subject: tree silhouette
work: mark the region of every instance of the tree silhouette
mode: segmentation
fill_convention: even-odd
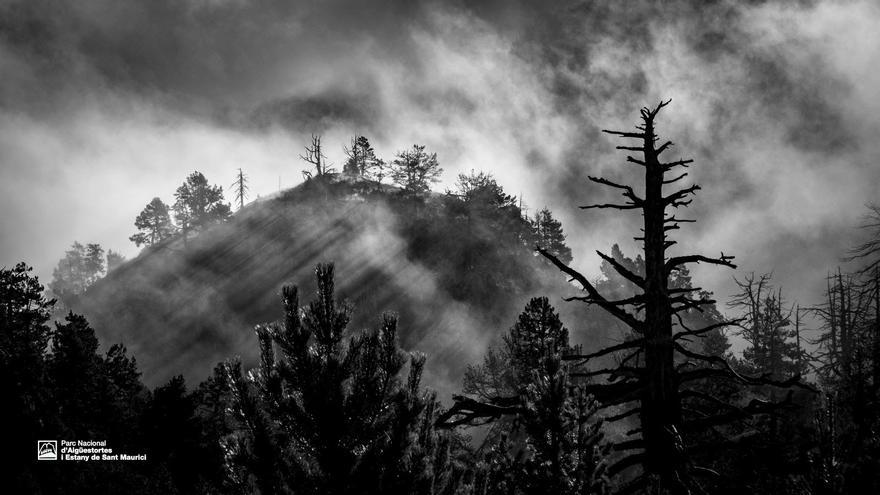
[[[384,162],[376,156],[375,151],[366,137],[362,136],[352,138],[350,146],[344,146],[344,153],[348,159],[343,167],[343,173],[351,177],[358,177],[374,179],[380,183],[384,175]]]
[[[49,285],[52,292],[63,302],[70,303],[73,297],[81,294],[104,275],[105,267],[104,250],[99,244],[91,243],[84,245],[75,241],[53,271],[53,280]]]
[[[671,282],[675,274],[688,264],[703,263],[735,268],[731,256],[708,257],[695,254],[667,257],[667,249],[676,243],[667,236],[670,231],[679,229],[682,223],[694,221],[667,214],[667,210],[689,206],[699,185],[691,185],[664,194],[664,188],[682,181],[689,174],[682,172],[667,180],[666,174],[688,166],[694,161],[688,158],[662,163],[659,157],[673,145],[668,141],[657,147],[659,139],[655,131],[655,119],[659,111],[670,102],[665,100],[656,107],[641,109],[642,125],[636,126],[637,132],[602,131],[623,138],[637,140],[637,145],[616,147],[622,150],[640,153],[641,157],[628,156],[626,161],[644,169],[644,188],[641,197],[634,187],[598,177],[588,177],[591,181],[620,191],[626,202],[581,206],[586,209],[638,210],[644,218],[643,234],[635,239],[643,244],[645,274],[637,274],[603,253],[597,254],[638,289],[636,295],[622,299],[610,299],[602,295],[586,277],[568,266],[552,253],[538,246],[538,251],[582,287],[585,294],[566,299],[598,306],[630,328],[634,338],[592,353],[567,357],[582,362],[613,354],[620,357],[617,366],[591,371],[590,375],[607,377],[607,382],[584,386],[606,407],[625,405],[625,410],[610,419],[617,421],[637,415],[641,426],[629,433],[630,439],[619,442],[616,448],[626,455],[608,470],[613,474],[634,466],[642,466],[642,472],[625,488],[631,492],[652,484],[658,491],[678,494],[689,493],[696,487],[684,437],[695,431],[773,409],[780,405],[755,399],[743,407],[728,403],[724,413],[709,416],[697,413],[700,402],[716,404],[720,399],[694,389],[689,385],[706,378],[733,379],[745,384],[764,384],[786,387],[799,383],[799,375],[784,381],[775,381],[768,377],[746,377],[739,374],[722,358],[701,353],[688,348],[685,343],[731,323],[713,323],[699,329],[684,325],[683,314],[715,303],[696,287],[674,288]]]
[[[864,264],[860,269],[860,273],[869,273],[880,268],[880,205],[871,203],[868,207],[868,212],[865,216],[861,228],[868,232],[868,239],[851,249],[847,261],[863,260]]]
[[[491,423],[489,435],[492,445],[486,457],[486,471],[483,475],[488,493],[559,494],[604,493],[607,488],[604,459],[607,453],[596,411],[596,404],[580,386],[577,369],[573,365],[562,363],[562,355],[576,351],[569,344],[567,330],[546,297],[537,297],[530,300],[511,329],[503,338],[504,345],[498,350],[490,348],[480,366],[469,366],[464,379],[464,395],[454,396],[454,405],[437,417],[438,425],[448,428],[462,425],[471,426]]]
[[[321,136],[312,134],[311,139],[311,144],[305,147],[306,155],[300,155],[301,159],[315,167],[315,171],[314,175],[309,171],[303,171],[303,175],[308,179],[312,177],[319,177],[335,171],[326,162],[327,157],[322,153]]]
[[[728,304],[729,307],[743,310],[745,314],[739,334],[749,345],[743,352],[742,365],[751,373],[766,374],[777,379],[789,377],[804,372],[800,346],[797,341],[797,330],[792,321],[795,308],[786,308],[781,288],[776,290],[771,286],[771,278],[769,274],[764,274],[757,277],[753,274],[747,274],[743,280],[734,279],[740,290]]]
[[[239,209],[243,208],[245,200],[247,196],[248,188],[247,184],[248,178],[243,172],[241,168],[239,168],[235,180],[232,185],[232,188],[234,192],[234,199],[239,205]]]
[[[532,225],[535,232],[536,240],[536,244],[554,255],[561,261],[566,264],[570,263],[573,259],[571,250],[565,243],[566,236],[563,231],[561,222],[554,218],[551,211],[546,207],[536,213],[535,217],[532,221]]]
[[[190,174],[185,181],[175,192],[175,203],[173,207],[176,219],[186,242],[188,232],[201,229],[213,224],[227,220],[231,213],[230,206],[223,202],[222,186],[211,186],[204,175],[197,171]]]
[[[139,232],[128,238],[139,247],[142,245],[154,245],[172,236],[175,232],[175,228],[170,216],[168,207],[160,198],[155,197],[146,205],[144,209],[135,219],[134,225],[138,228]]]
[[[348,303],[336,301],[333,265],[319,265],[316,270],[317,292],[315,300],[301,310],[296,287],[285,287],[282,292],[284,315],[282,323],[258,326],[256,330],[260,346],[260,368],[244,378],[239,362],[226,363],[225,372],[238,432],[226,439],[226,450],[232,461],[229,466],[243,487],[257,487],[262,494],[286,493],[295,487],[296,493],[433,493],[434,487],[439,491],[446,465],[436,465],[438,448],[449,448],[433,430],[435,398],[421,389],[421,378],[425,357],[401,351],[397,341],[397,317],[385,313],[379,329],[344,338],[353,308]]]
[[[443,170],[438,164],[436,153],[426,153],[424,145],[414,145],[411,149],[398,152],[391,166],[390,175],[393,181],[405,191],[412,194],[420,194],[429,190],[431,183],[437,182]]]

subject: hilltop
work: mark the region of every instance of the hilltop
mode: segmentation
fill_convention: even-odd
[[[339,295],[350,300],[355,307],[351,330],[375,327],[383,310],[400,314],[402,347],[429,354],[428,381],[437,387],[457,386],[466,364],[478,361],[487,345],[504,332],[530,297],[547,294],[555,304],[572,290],[557,270],[533,254],[533,229],[512,198],[498,191],[468,196],[432,193],[416,197],[377,182],[327,175],[245,206],[226,222],[208,228],[184,242],[178,237],[147,248],[137,257],[114,270],[71,304],[91,321],[103,343],[123,342],[136,357],[148,383],[160,383],[181,372],[194,381],[204,379],[218,362],[237,354],[253,365],[258,347],[252,330],[255,324],[276,320],[280,313],[279,293],[283,284],[299,284],[303,301],[310,300],[314,291],[313,272],[317,263],[335,262]],[[557,304],[570,327],[586,325],[585,310],[574,304]]]

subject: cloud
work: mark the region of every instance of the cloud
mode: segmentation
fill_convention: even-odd
[[[288,2],[277,0],[102,0],[67,3],[5,0],[0,5],[0,207],[0,265],[29,260],[45,278],[72,240],[95,241],[131,256],[137,252],[127,241],[134,216],[153,195],[169,200],[174,188],[194,168],[226,187],[239,166],[252,178],[252,191],[265,195],[296,183],[304,166],[296,158],[311,132],[322,132],[331,161],[342,162],[342,146],[354,132],[369,135],[381,157],[418,142],[437,152],[451,186],[456,173],[472,169],[492,171],[506,189],[537,209],[547,204],[563,220],[579,266],[592,275],[599,274],[593,250],[618,242],[632,250],[639,217],[581,212],[574,206],[610,199],[607,192],[587,184],[586,175],[638,180],[602,128],[630,128],[640,107],[671,97],[674,103],[661,115],[660,131],[676,142],[675,153],[697,159],[689,178],[704,188],[688,213],[701,222],[682,230],[679,244],[694,251],[735,253],[743,270],[770,271],[804,303],[815,300],[824,273],[853,241],[863,203],[878,200],[875,184],[880,183],[877,86],[880,81],[880,8],[872,1],[696,1],[692,0],[619,2],[457,1]],[[729,272],[698,268],[695,276],[724,297],[733,291]]]

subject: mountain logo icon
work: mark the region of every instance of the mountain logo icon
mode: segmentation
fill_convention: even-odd
[[[37,440],[37,448],[38,452],[37,459],[40,460],[57,460],[57,440]]]

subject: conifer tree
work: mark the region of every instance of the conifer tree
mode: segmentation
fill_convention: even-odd
[[[336,301],[332,265],[319,265],[316,271],[318,289],[315,300],[301,310],[296,287],[283,288],[284,317],[282,323],[257,326],[261,362],[259,369],[244,378],[237,363],[228,363],[225,368],[236,421],[246,433],[227,438],[226,447],[233,461],[230,468],[242,486],[257,487],[261,493],[281,493],[293,489],[300,493],[431,493],[439,489],[445,472],[434,470],[439,438],[429,427],[434,420],[434,398],[421,389],[421,376],[425,360],[424,355],[404,353],[397,344],[397,317],[385,314],[379,329],[346,338],[346,328],[351,318],[352,306]]]
[[[461,425],[470,426],[491,423],[490,437],[493,441],[481,474],[488,493],[572,493],[604,493],[608,487],[604,476],[606,448],[601,431],[601,423],[595,415],[597,405],[580,385],[580,369],[562,362],[562,356],[577,350],[569,346],[568,333],[546,296],[530,300],[512,328],[503,338],[504,344],[500,350],[489,348],[482,365],[468,367],[464,382],[464,395],[454,396],[454,405],[438,417],[438,424],[447,428]]]
[[[83,259],[86,282],[86,286],[90,286],[103,276],[105,272],[105,263],[104,250],[98,243],[88,243],[85,248],[85,255]]]
[[[343,173],[351,177],[359,177],[377,180],[379,183],[384,173],[383,169],[384,163],[376,156],[375,151],[366,137],[362,136],[358,136],[351,139],[350,146],[344,148],[344,152],[347,158],[347,160],[343,167]]]
[[[561,261],[566,264],[570,263],[573,259],[571,250],[565,243],[565,234],[563,233],[562,224],[552,216],[552,212],[545,207],[535,215],[532,224],[536,239],[536,244],[544,249],[548,252],[553,254]]]
[[[134,225],[140,231],[128,238],[139,247],[142,245],[154,245],[170,237],[174,234],[175,228],[170,216],[168,207],[160,198],[155,197],[146,205],[144,210],[136,217]]]
[[[49,287],[55,295],[64,302],[69,303],[76,296],[81,294],[104,275],[105,271],[104,250],[99,244],[91,243],[84,245],[75,241],[59,262],[53,272],[53,279]]]
[[[185,181],[175,192],[175,202],[173,206],[175,217],[186,241],[188,232],[202,229],[213,224],[227,220],[231,213],[231,209],[229,205],[223,202],[222,186],[211,186],[203,174],[197,171],[189,175]]]
[[[436,153],[426,153],[424,145],[413,145],[412,149],[399,151],[391,165],[390,175],[393,182],[398,185],[405,191],[411,194],[420,194],[429,190],[431,184],[438,181],[443,169],[439,166]]]
[[[47,377],[45,370],[45,354],[49,343],[51,332],[47,324],[53,310],[54,300],[48,300],[38,279],[31,274],[32,268],[20,262],[12,268],[0,268],[0,394],[4,399],[4,416],[11,427],[6,431],[6,442],[11,446],[31,446],[40,433],[40,427],[44,425],[49,403]],[[11,448],[0,451],[0,461],[11,476],[5,477],[6,489],[12,492],[28,493],[36,486],[36,481],[28,476],[32,465],[31,457],[21,455]]]

